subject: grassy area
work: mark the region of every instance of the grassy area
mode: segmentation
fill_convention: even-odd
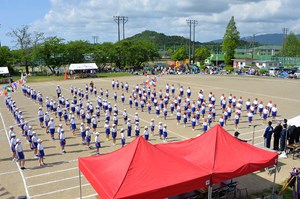
[[[111,77],[118,77],[129,76],[133,75],[129,72],[113,72],[109,73],[99,73],[95,75],[98,77],[104,78]]]

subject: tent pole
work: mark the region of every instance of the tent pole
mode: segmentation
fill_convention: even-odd
[[[272,199],[275,199],[275,188],[276,182],[275,184],[276,179],[277,169],[277,164],[275,164],[275,170],[273,182],[272,193]]]
[[[212,185],[209,185],[208,190],[208,199],[212,199]]]
[[[79,178],[80,192],[80,199],[82,199],[82,188],[81,177],[81,173],[79,169]]]

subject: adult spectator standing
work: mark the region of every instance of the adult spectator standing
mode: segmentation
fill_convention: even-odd
[[[59,98],[61,94],[61,89],[59,85],[58,84],[56,89],[57,97],[58,98]]]
[[[279,145],[280,135],[283,128],[280,121],[279,123],[278,121],[278,125],[274,128],[273,133],[274,133],[273,136],[274,137],[273,144],[273,150],[279,150]]]
[[[286,147],[285,148],[286,144],[286,138],[287,128],[287,124],[283,124],[283,128],[280,135],[280,150],[282,154],[284,152]]]
[[[268,126],[265,130],[264,135],[264,145],[266,148],[270,148],[271,139],[273,131],[272,122],[270,121],[268,122]]]

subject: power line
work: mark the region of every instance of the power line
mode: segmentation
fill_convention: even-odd
[[[113,16],[114,20],[118,25],[118,41],[120,41],[120,34],[121,36],[120,29],[120,25],[122,22],[123,28],[122,26],[123,32],[123,39],[125,39],[125,24],[128,20],[128,17],[126,16]]]
[[[195,27],[198,23],[198,21],[197,20],[193,20],[189,19],[187,20],[186,20],[188,25],[189,25],[190,32],[189,33],[189,65],[191,65],[192,61],[194,65],[194,59],[195,55],[194,57],[195,45]],[[193,42],[192,39],[192,31],[193,33]],[[193,26],[193,31],[192,29]]]

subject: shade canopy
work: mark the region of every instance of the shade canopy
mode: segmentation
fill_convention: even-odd
[[[288,120],[287,123],[287,124],[291,126],[295,125],[296,127],[300,127],[300,115],[297,116]]]
[[[235,138],[219,125],[218,124],[205,133],[198,137],[183,141],[173,143],[156,145],[156,147],[172,156],[180,157],[188,161],[192,164],[201,168],[203,168],[211,174],[211,179],[212,185],[226,180],[245,175],[265,168],[277,164],[278,153],[258,148],[245,142],[242,142]]]
[[[98,69],[97,65],[94,63],[78,63],[74,64],[70,64],[69,69],[70,70],[87,70]]]
[[[182,158],[170,155],[158,149],[140,136],[131,143],[123,148],[108,154],[101,155],[97,157],[91,157],[79,158],[78,162],[80,171],[81,171],[97,192],[101,199],[128,198],[145,199],[162,198],[179,194],[191,191],[201,187],[205,187],[205,183],[210,179],[210,173],[199,165],[196,166]]]
[[[0,67],[0,74],[9,74],[9,72],[8,67]]]

